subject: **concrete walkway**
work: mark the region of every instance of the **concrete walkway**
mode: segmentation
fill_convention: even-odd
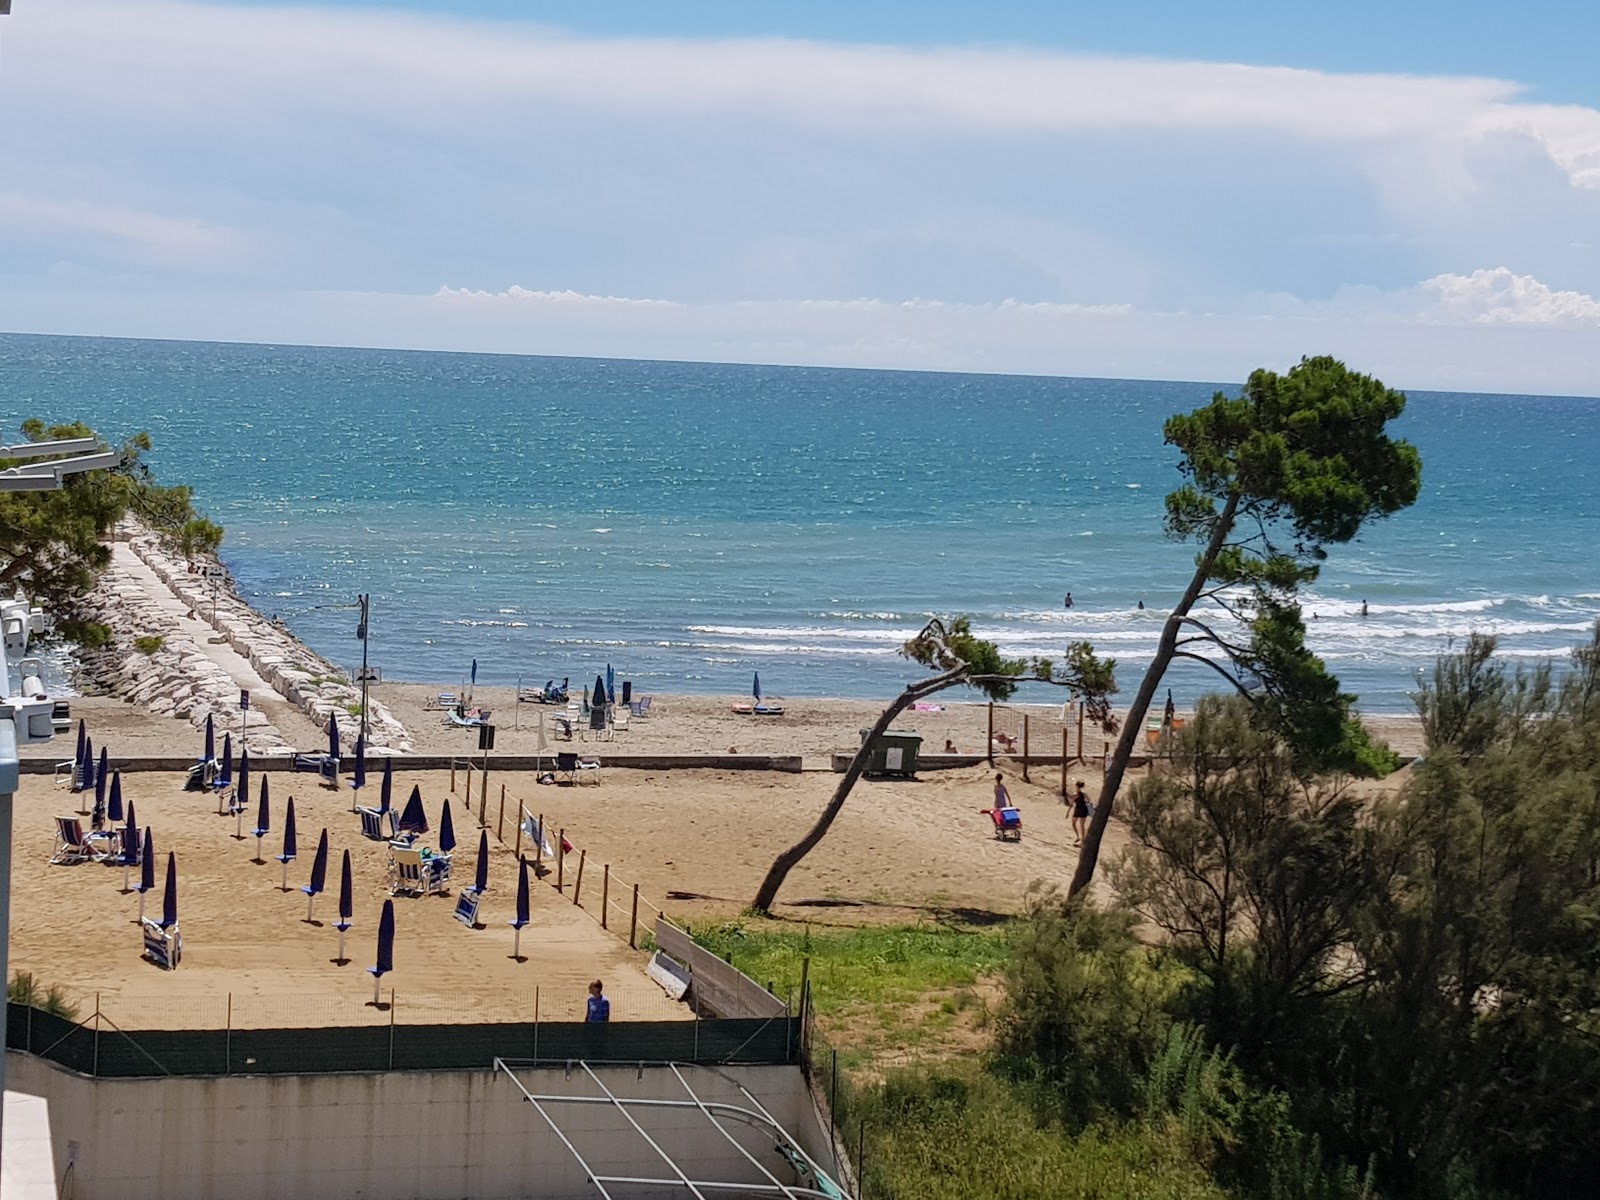
[[[324,746],[328,736],[300,710],[276,692],[266,680],[205,621],[191,614],[187,606],[124,541],[113,544],[111,569],[129,578],[178,628],[178,636],[228,674],[240,689],[250,691],[251,701],[248,729],[253,734],[269,724],[292,746],[310,751]],[[225,723],[218,730],[219,737],[226,727]]]

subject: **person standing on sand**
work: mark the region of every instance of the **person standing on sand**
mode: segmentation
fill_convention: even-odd
[[[1085,791],[1085,784],[1083,780],[1077,780],[1075,793],[1072,798],[1071,824],[1077,843],[1081,844],[1086,832],[1087,822],[1090,815],[1089,799]]]
[[[585,1019],[586,1023],[608,1023],[610,1016],[610,1006],[609,1001],[603,994],[603,982],[597,978],[589,986],[589,992]]]
[[[1010,799],[1008,791],[1005,786],[1002,773],[997,773],[995,779],[993,809],[1000,810],[1014,807]]]

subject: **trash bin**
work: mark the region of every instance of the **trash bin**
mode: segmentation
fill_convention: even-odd
[[[922,737],[912,732],[890,730],[884,733],[872,747],[864,773],[869,776],[887,776],[910,777],[915,776]],[[863,729],[859,731],[864,742],[870,734],[871,730]]]

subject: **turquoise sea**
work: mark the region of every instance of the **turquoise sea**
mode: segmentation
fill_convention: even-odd
[[[1179,481],[1161,421],[1238,384],[968,375],[0,335],[0,413],[10,434],[24,416],[86,420],[111,441],[147,429],[157,444],[150,461],[163,481],[192,483],[202,509],[228,527],[224,556],[246,597],[339,664],[359,661],[349,600],[373,594],[372,657],[387,678],[457,682],[476,658],[480,684],[590,679],[609,663],[647,692],[747,693],[755,670],[770,695],[882,697],[919,672],[894,652],[930,613],[972,613],[978,628],[1014,653],[1051,653],[1083,636],[1120,660],[1125,690],[1152,649],[1163,611],[1186,581],[1191,552],[1160,537],[1161,497]],[[1560,659],[1600,617],[1600,401],[1414,392],[1402,428],[1425,457],[1425,491],[1416,506],[1334,553],[1309,601],[1313,643],[1370,712],[1407,712],[1418,671],[1473,629],[1499,634],[1508,655]],[[1211,685],[1199,668],[1175,679],[1180,701]]]

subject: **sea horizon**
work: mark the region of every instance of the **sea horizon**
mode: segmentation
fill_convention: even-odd
[[[1161,538],[1161,498],[1181,481],[1160,423],[1236,384],[160,340],[0,334],[0,381],[17,417],[87,421],[112,443],[148,429],[157,478],[194,487],[197,505],[229,531],[222,552],[244,598],[341,666],[359,659],[350,604],[361,591],[374,595],[372,658],[388,680],[457,680],[476,658],[482,685],[589,679],[609,665],[647,691],[743,695],[756,671],[774,695],[884,697],[921,672],[895,651],[930,615],[966,613],[1009,654],[1055,654],[1080,637],[1118,659],[1125,700],[1186,577],[1193,550]],[[1600,494],[1583,450],[1600,434],[1600,409],[1576,398],[1415,391],[1398,431],[1417,443],[1425,461],[1422,499],[1331,555],[1305,600],[1310,642],[1371,714],[1408,713],[1418,671],[1474,630],[1498,634],[1511,659],[1560,662],[1600,617],[1600,580],[1586,565]],[[1213,685],[1197,667],[1171,676],[1181,703]]]

